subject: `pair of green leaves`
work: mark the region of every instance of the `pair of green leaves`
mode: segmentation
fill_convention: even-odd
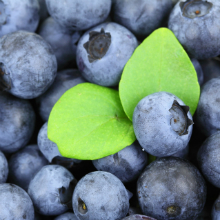
[[[132,144],[136,138],[133,130],[132,121],[133,112],[135,107],[141,99],[150,94],[161,91],[169,92],[174,94],[184,101],[186,105],[190,106],[190,110],[193,115],[195,111],[199,100],[200,90],[195,70],[188,56],[174,35],[169,29],[162,28],[153,32],[135,51],[130,59],[125,66],[119,86],[119,93],[118,91],[89,83],[80,84],[72,88],[65,93],[54,106],[50,115],[48,125],[48,138],[57,144],[61,154],[66,157],[85,160],[92,160],[101,158],[115,153]]]

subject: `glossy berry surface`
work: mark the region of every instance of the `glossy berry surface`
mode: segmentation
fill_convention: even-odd
[[[219,39],[220,27],[217,25],[220,18],[219,9],[220,11],[220,2],[217,0],[210,0],[206,1],[200,0],[180,0],[175,6],[170,15],[169,20],[168,26],[173,32],[177,38],[190,55],[197,59],[206,59],[214,57],[220,55],[220,43]]]
[[[84,78],[93,83],[104,86],[115,86],[119,83],[123,69],[126,63],[131,56],[138,44],[136,37],[126,28],[116,23],[112,22],[108,22],[99,25],[93,28],[88,31],[81,37],[77,47],[77,58],[76,56],[77,65]]]
[[[13,96],[7,93],[0,92],[0,107],[1,105],[0,112],[0,150],[6,153],[13,153],[20,149],[26,145],[30,139],[34,131],[35,123],[35,114],[32,105],[26,100],[20,99]]]
[[[72,174],[68,170],[61,166],[57,165],[47,165],[42,168],[34,177],[31,181],[28,188],[28,192],[33,202],[35,208],[38,213],[49,216],[52,215],[59,215],[65,212],[69,209],[71,203],[72,195],[76,182],[76,180]]]
[[[66,0],[65,2],[58,0],[46,0],[47,7],[50,14],[60,25],[71,31],[81,30],[85,30],[90,28],[100,23],[105,21],[105,20],[109,14],[111,7],[111,0],[101,0],[103,1],[97,0],[90,1],[84,0]]]
[[[113,219],[118,220],[126,216],[129,206],[129,198],[126,189],[122,183],[117,177],[110,173],[102,171],[97,171],[88,174],[83,177],[77,184],[73,194],[72,203],[73,209],[75,214],[79,220],[87,219],[94,220],[109,220]]]
[[[200,173],[197,168],[187,161],[179,158],[173,157],[167,158],[162,158],[151,163],[144,171],[140,176],[138,180],[137,185],[138,200],[143,213],[146,215],[153,217],[157,219],[171,219],[182,220],[195,219],[203,209],[205,204],[206,196],[206,186],[205,181]]]
[[[159,92],[147,96],[141,100],[135,108],[133,115],[133,121],[134,131],[138,141],[143,148],[150,154],[158,157],[169,156],[182,150],[186,147],[190,139],[192,132],[192,117],[189,111],[189,107],[184,104],[179,98],[170,93],[164,92]]]
[[[0,198],[1,196],[0,205],[0,211],[1,209],[0,215],[0,219],[8,219],[13,220],[11,219],[22,220],[26,219],[30,220],[34,220],[34,209],[33,204],[28,194],[21,188],[13,184],[5,183],[1,184],[0,185]]]
[[[16,96],[20,98],[27,99],[31,99],[35,98],[45,92],[53,82],[55,78],[57,69],[57,63],[56,58],[50,46],[40,36],[36,34],[23,31],[19,31],[3,36],[0,40],[0,67],[1,71],[0,78],[0,90],[5,90]]]
[[[137,141],[131,145],[126,147],[122,150],[115,154],[96,160],[93,161],[93,165],[95,166],[97,170],[102,171],[110,172],[111,173],[118,177],[122,182],[129,182],[137,178],[140,174],[143,169],[147,164],[148,161],[146,152],[143,151]]]

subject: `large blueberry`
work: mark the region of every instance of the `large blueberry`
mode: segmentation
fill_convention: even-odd
[[[173,219],[178,220],[184,220],[195,219],[203,209],[206,199],[206,188],[205,181],[202,176],[197,169],[197,168],[187,161],[176,157],[169,157],[167,158],[161,158],[153,162],[147,166],[145,170],[139,178],[137,184],[138,200],[143,213],[146,215],[159,219],[169,220]]]
[[[80,36],[80,32],[76,32],[73,34],[68,31],[62,27],[51,17],[49,17],[42,23],[38,32],[41,37],[50,44],[52,48],[57,59],[58,69],[62,69],[72,62],[74,62],[76,55],[76,46],[75,43],[79,40]],[[72,45],[75,45],[73,49]]]
[[[39,111],[40,115],[44,121],[47,121],[49,117],[50,113],[52,109],[55,104],[59,99],[66,91],[74,86],[78,85],[80,83],[84,83],[85,81],[78,70],[76,69],[69,69],[58,72],[54,82],[50,88],[43,94],[36,99],[37,105],[38,103]]]
[[[0,90],[5,90],[18,97],[26,99],[31,99],[36,97],[40,95],[46,91],[53,82],[55,78],[57,69],[57,63],[56,58],[49,44],[44,41],[42,37],[36,34],[23,31],[19,31],[3,36],[0,40]]]
[[[220,78],[213,78],[204,84],[201,90],[200,100],[199,101],[196,114],[196,124],[200,131],[207,136],[208,136],[216,132],[220,129],[220,110],[219,112],[220,106],[220,95],[219,97],[220,91]]]
[[[97,160],[94,160],[93,163],[97,170],[102,171],[110,172],[111,173],[118,177],[122,182],[129,182],[137,178],[140,174],[147,163],[147,156],[146,152],[143,151],[137,141],[135,143],[131,145],[126,147],[117,153]]]
[[[220,154],[220,131],[217,132],[207,138],[200,148],[198,152],[197,157],[198,163],[203,174],[209,182],[210,182],[217,187],[220,188],[220,160],[219,162]]]
[[[192,117],[189,111],[189,107],[184,104],[184,102],[174,95],[170,93],[164,92],[159,92],[147,96],[141,100],[135,108],[133,115],[133,121],[134,131],[137,138],[140,144],[146,151],[152,155],[159,157],[168,156],[172,155],[184,149],[187,145],[191,137],[192,131]]]
[[[24,0],[20,1],[16,0],[1,0],[0,3],[0,37],[9,33],[11,33],[20,30],[24,30],[32,32],[34,32],[37,28],[39,21],[39,9],[40,9],[39,5],[38,0]]]
[[[108,22],[99,25],[86,32],[81,38],[77,46],[77,50],[76,59],[78,67],[84,77],[89,81],[96,84],[104,86],[115,86],[119,83],[123,69],[125,65],[133,53],[138,44],[136,37],[132,34],[129,30],[122,26],[113,22]]]
[[[3,183],[5,183],[8,177],[9,168],[8,167],[8,162],[4,154],[0,151],[0,184]]]
[[[0,213],[0,219],[3,220],[34,220],[34,209],[33,204],[28,194],[21,188],[13,184],[5,183],[1,184],[0,185]]]
[[[65,213],[55,218],[54,220],[78,220],[78,219],[74,213],[66,212],[68,213]]]
[[[9,161],[9,182],[13,183],[19,186],[25,190],[27,191],[28,187],[29,184],[31,180],[40,169],[44,166],[48,164],[48,162],[44,156],[42,154],[39,149],[37,145],[30,145],[12,155]]]
[[[183,46],[191,55],[197,59],[206,59],[220,55],[220,43],[219,38],[220,32],[220,28],[218,24],[220,19],[220,0],[180,0],[175,6],[173,10],[170,15],[168,26],[174,33],[177,38]]]
[[[30,103],[26,100],[20,99],[13,96],[7,93],[0,92],[0,150],[6,153],[12,153],[18,150],[26,145],[30,139],[33,133],[35,125],[35,114],[33,109]]]
[[[214,203],[212,209],[212,220],[220,220],[220,194]]]
[[[123,184],[117,177],[110,173],[101,171],[97,171],[88,174],[81,179],[76,186],[73,195],[72,201],[73,209],[75,214],[79,220],[87,220],[85,219],[94,220],[119,220],[124,217],[125,217],[128,212],[129,206],[129,199],[127,191]]]
[[[100,23],[105,21],[105,20],[108,16],[111,8],[111,4],[112,4],[111,0],[94,0],[90,1],[86,0],[67,0],[63,1],[57,0],[46,0],[47,7],[50,14],[60,25],[71,31],[80,30],[85,30],[90,28]]]
[[[211,79],[213,78],[217,78],[220,77],[220,64],[219,60],[215,59],[209,59],[205,60],[201,60],[200,62],[204,75],[204,82],[202,83],[205,83]]]
[[[43,215],[59,215],[67,211],[71,207],[71,203],[73,191],[76,184],[76,180],[72,174],[65,168],[59,165],[46,165],[37,173],[31,181],[28,188],[28,192],[33,202],[36,211]]]
[[[171,0],[153,0],[155,1],[149,0],[123,0],[117,1],[117,0],[113,2],[112,14],[113,12],[113,19],[118,23],[124,26],[134,33],[137,36],[143,38],[147,37],[153,31],[161,26],[165,19],[169,14],[171,10],[173,5]]]
[[[51,164],[51,162],[67,167],[65,168],[70,168],[72,167],[74,163],[78,163],[82,161],[79,160],[68,158],[63,157],[60,153],[56,144],[48,139],[47,131],[48,125],[48,124],[46,121],[39,131],[37,140],[39,148],[42,153],[45,157]]]

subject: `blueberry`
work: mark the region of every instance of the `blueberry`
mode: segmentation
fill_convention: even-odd
[[[5,183],[8,177],[8,173],[9,171],[8,166],[8,162],[4,154],[0,151],[0,184],[3,183]]]
[[[219,11],[220,9],[220,2],[217,0],[210,0],[206,1],[200,0],[180,0],[175,6],[173,10],[170,15],[168,26],[174,33],[177,38],[190,55],[197,59],[206,59],[220,55],[220,42],[219,40],[220,28],[218,24],[219,23],[220,15]]]
[[[34,209],[33,204],[28,194],[21,188],[13,184],[5,183],[1,184],[0,185],[0,199],[1,197],[0,204],[0,219],[3,220],[34,220]]]
[[[85,82],[85,81],[80,74],[79,70],[73,69],[67,69],[69,70],[65,70],[58,72],[58,73],[53,84],[52,85],[45,93],[37,98],[36,101],[39,107],[39,112],[43,120],[46,121],[48,120],[50,113],[53,107],[60,97],[69,89],[81,83]]]
[[[117,177],[110,173],[101,171],[97,171],[88,174],[83,177],[78,183],[74,191],[72,201],[73,209],[75,214],[79,220],[83,220],[87,219],[92,220],[119,220],[124,217],[125,217],[128,212],[129,206],[129,200],[128,195],[126,189],[122,183]]]
[[[70,208],[73,191],[76,184],[76,180],[72,174],[65,168],[59,165],[46,165],[37,173],[31,181],[28,188],[28,192],[33,202],[35,208],[37,212],[43,215],[59,215],[65,212]]]
[[[32,32],[34,32],[37,28],[39,21],[39,9],[40,9],[39,5],[38,0],[24,0],[20,1],[14,0],[1,0],[0,3],[0,37],[7,34],[20,30],[24,30]]]
[[[55,78],[56,74],[57,66],[56,58],[50,46],[39,35],[22,31],[18,31],[4,36],[0,39],[0,90],[6,90],[12,94],[18,97],[26,99],[31,99],[36,97],[40,95],[46,91],[53,82]]]
[[[57,59],[58,68],[61,69],[65,68],[66,66],[74,61],[76,56],[76,45],[74,51],[71,44],[75,45],[75,43],[79,40],[80,36],[80,32],[74,32],[76,33],[72,34],[68,31],[62,27],[51,17],[48,17],[41,25],[39,31],[39,35],[46,41],[50,44],[52,48]],[[72,37],[73,34],[73,39]]]
[[[135,143],[131,145],[126,147],[117,153],[97,160],[94,160],[93,163],[97,170],[109,172],[113,174],[117,177],[123,182],[129,182],[135,179],[139,176],[143,169],[147,164],[147,156],[146,152],[143,151],[137,141]]]
[[[168,219],[183,220],[195,219],[203,209],[206,199],[206,187],[205,182],[202,176],[197,169],[189,162],[180,158],[174,157],[169,157],[167,158],[161,158],[153,162],[147,166],[145,170],[139,178],[137,184],[137,188],[139,204],[144,214],[153,217],[157,219],[163,219],[170,220]]]
[[[46,121],[39,131],[37,140],[38,144],[40,150],[47,160],[51,163],[51,162],[55,163],[59,165],[65,166],[66,168],[70,168],[72,167],[74,163],[78,163],[82,161],[79,160],[68,158],[63,157],[60,153],[56,144],[48,139],[47,132],[48,124]]]
[[[46,0],[47,7],[50,14],[60,25],[67,29],[71,31],[81,30],[85,30],[105,21],[105,20],[108,16],[111,8],[111,0],[101,0],[103,1],[97,0],[90,1],[86,0],[68,0],[64,1],[56,0]]]
[[[141,100],[135,108],[133,115],[133,121],[134,131],[138,141],[143,148],[150,154],[158,157],[169,156],[174,154],[184,149],[187,145],[190,139],[192,132],[192,117],[189,111],[189,107],[184,104],[179,98],[174,95],[170,93],[164,92],[159,92],[147,96]]]
[[[199,61],[194,58],[192,58],[191,61],[197,73],[198,81],[200,85],[202,85],[204,80],[204,76],[202,68],[199,62]]]
[[[35,125],[35,114],[33,109],[31,105],[28,101],[17,98],[7,93],[0,92],[0,146],[0,150],[6,153],[12,153],[18,150],[26,145],[29,141],[33,133]]]
[[[65,213],[55,218],[54,220],[78,220],[78,219],[75,215],[75,214],[68,212],[66,213]]]
[[[199,166],[203,174],[210,183],[219,188],[220,188],[220,163],[219,159],[220,155],[220,150],[219,146],[220,140],[220,131],[217,132],[207,138],[200,148],[197,155],[197,158]]]
[[[46,1],[44,0],[38,0],[40,7],[39,14],[41,23],[43,21],[49,16],[46,4]]]
[[[28,187],[29,184],[31,180],[40,169],[44,166],[48,164],[48,162],[44,156],[42,154],[39,149],[37,145],[31,145],[27,146],[23,149],[17,152],[12,155],[9,161],[9,182],[17,185],[27,191]]]
[[[213,78],[217,78],[220,77],[220,64],[219,60],[215,59],[209,59],[205,60],[201,60],[200,62],[204,75],[204,82],[202,83],[205,83],[211,79]]]
[[[217,199],[215,201],[212,208],[212,220],[220,220],[220,194]]]
[[[164,20],[170,13],[173,5],[172,0],[153,0],[155,1],[147,0],[123,0],[117,1],[117,0],[113,2],[112,12],[113,14],[113,19],[118,23],[124,26],[134,33],[137,37],[143,38],[147,37],[153,31],[161,26]]]
[[[200,98],[197,109],[196,116],[196,124],[197,126],[204,135],[208,136],[215,133],[216,132],[220,129],[220,111],[219,113],[220,105],[220,100],[219,96],[220,90],[220,78],[213,78],[204,84],[201,89],[201,93]]]
[[[96,84],[104,86],[115,86],[119,83],[123,69],[125,65],[133,53],[138,44],[136,37],[132,34],[129,30],[122,26],[113,22],[107,22],[99,25],[86,32],[80,39],[77,48],[76,59],[78,67],[84,77],[89,81]]]
[[[132,215],[124,218],[121,220],[157,220],[155,219],[147,216],[141,215],[139,215],[135,214],[137,215]]]

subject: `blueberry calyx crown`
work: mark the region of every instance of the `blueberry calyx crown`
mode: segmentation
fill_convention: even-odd
[[[209,13],[213,5],[213,4],[207,1],[197,0],[188,0],[184,2],[182,2],[179,4],[182,11],[182,15],[185,17],[193,19],[193,18],[200,17],[204,16]]]
[[[81,198],[78,198],[78,211],[82,214],[86,214],[87,213],[87,209],[86,205],[82,200]]]
[[[180,213],[181,215],[181,208],[178,206],[172,205],[166,208],[168,209],[166,210],[169,216],[173,216],[171,217],[178,216]]]
[[[111,36],[109,32],[105,33],[104,29],[102,28],[100,32],[95,31],[91,31],[89,34],[89,41],[88,41],[83,45],[86,50],[88,54],[88,58],[90,63],[91,63],[102,58],[107,52],[111,43]]]
[[[5,71],[3,66],[0,62],[0,91],[6,91],[11,89],[11,84],[9,80],[10,79],[6,79],[9,77],[5,74]]]
[[[174,131],[180,136],[188,134],[188,130],[189,126],[193,124],[193,122],[192,120],[188,118],[187,114],[189,111],[189,106],[183,106],[179,105],[179,104],[175,99],[174,101],[171,108],[169,110],[172,116],[170,123],[171,126]]]

